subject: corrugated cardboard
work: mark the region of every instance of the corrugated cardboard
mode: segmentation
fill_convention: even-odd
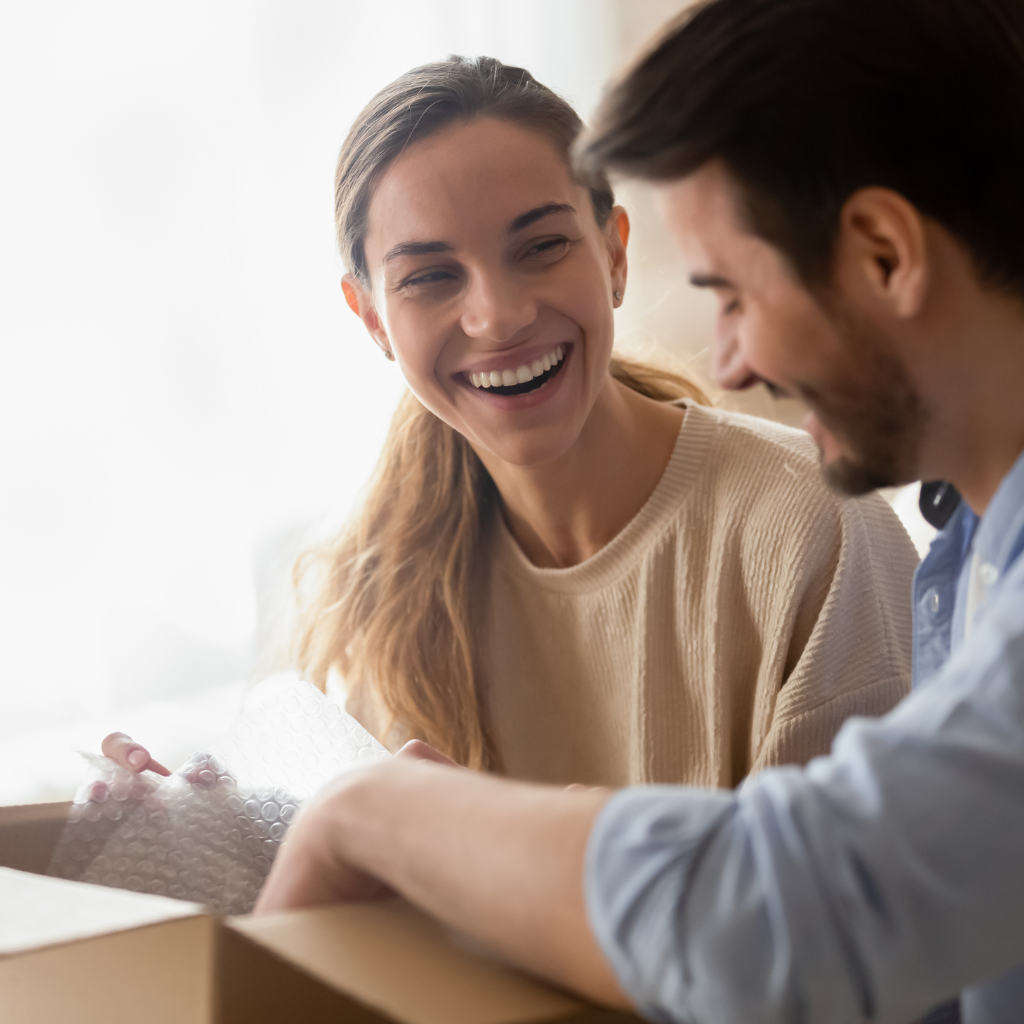
[[[144,1020],[161,1024],[210,1020],[208,1009],[213,1003],[216,921],[193,905],[110,890],[4,869],[0,871],[0,1021],[51,1024],[62,1021],[84,1022]]]
[[[67,812],[66,803],[0,809],[0,864],[11,870],[0,869],[0,1019],[7,1024],[50,1024],[59,1020],[88,1024],[266,1024],[295,1021],[304,1024],[544,1024],[608,1024],[637,1019],[594,1007],[536,981],[482,954],[468,939],[451,932],[402,901],[320,908],[258,918],[215,919],[193,904],[42,877]]]

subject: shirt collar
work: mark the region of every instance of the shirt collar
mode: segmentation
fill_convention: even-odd
[[[974,551],[981,563],[990,566],[1000,577],[1024,548],[1024,453],[1021,453],[1010,471],[1003,479],[978,527],[974,541]]]

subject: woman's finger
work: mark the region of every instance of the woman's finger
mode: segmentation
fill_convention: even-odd
[[[118,732],[107,735],[102,742],[101,749],[103,754],[121,766],[137,773],[149,771],[166,776],[172,774],[166,767],[152,759],[147,749],[134,741],[126,734]]]
[[[408,742],[399,750],[395,756],[415,760],[425,760],[449,767],[462,767],[453,760],[423,741],[414,739]]]

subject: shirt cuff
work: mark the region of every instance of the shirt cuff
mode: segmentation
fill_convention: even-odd
[[[619,791],[608,800],[596,819],[588,841],[584,882],[589,924],[620,985],[645,1017],[665,1024],[687,1018],[688,995],[685,984],[682,909],[688,891],[688,881],[715,833],[736,813],[737,803],[733,792],[663,786],[647,786]]]

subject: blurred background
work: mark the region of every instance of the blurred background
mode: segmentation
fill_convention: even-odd
[[[81,772],[74,747],[96,750],[106,731],[127,730],[172,767],[228,726],[286,593],[289,564],[305,537],[343,519],[370,473],[403,383],[344,305],[332,221],[332,175],[337,152],[353,116],[379,88],[412,66],[454,53],[491,55],[526,67],[590,116],[605,82],[664,20],[686,5],[676,0],[316,0],[158,3],[39,0],[0,7],[0,506],[0,803],[69,797]],[[634,217],[629,290],[618,323],[620,337],[632,344],[658,344],[706,368],[714,301],[685,285],[646,188],[627,185],[620,194]],[[798,423],[799,412],[757,391],[741,399],[746,410]],[[913,494],[895,496],[912,521]]]

